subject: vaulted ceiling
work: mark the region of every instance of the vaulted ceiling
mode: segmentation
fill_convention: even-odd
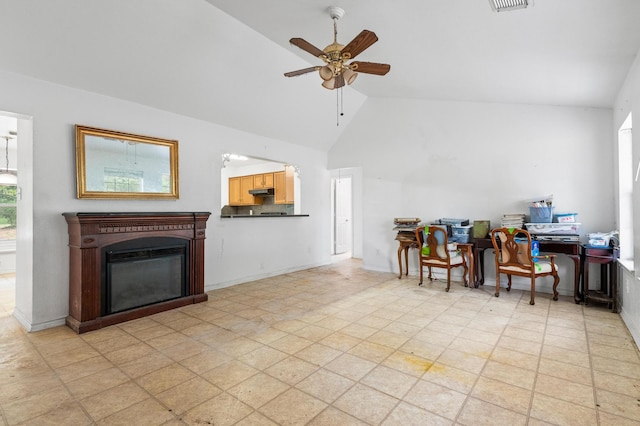
[[[640,45],[640,0],[531,0],[529,8],[506,12],[493,12],[487,0],[404,0],[396,2],[344,0],[337,4],[319,0],[120,0],[98,1],[74,0],[1,0],[0,10],[5,18],[0,33],[3,42],[0,69],[135,102],[273,138],[326,150],[333,144],[367,97],[393,97],[441,100],[519,103],[610,108]],[[319,64],[320,60],[288,43],[291,37],[301,37],[322,49],[333,41],[333,24],[326,9],[335,4],[347,12],[338,22],[338,40],[344,45],[363,29],[374,31],[380,40],[360,55],[358,60],[391,63],[391,71],[385,77],[363,74],[343,91],[345,115],[336,127],[336,92],[323,89],[317,73],[287,79],[282,73]]]

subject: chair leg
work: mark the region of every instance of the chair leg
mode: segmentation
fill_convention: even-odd
[[[558,300],[558,294],[557,287],[559,283],[560,280],[559,277],[556,272],[556,274],[553,275],[554,279],[553,290],[553,300],[556,301]]]
[[[428,266],[428,279],[431,281],[433,281],[432,274],[432,270],[431,266]]]
[[[446,292],[449,292],[450,288],[450,281],[451,269],[449,268],[447,268],[447,281]]]
[[[507,275],[508,279],[508,282],[507,291],[510,292],[512,285],[512,277],[511,275]]]
[[[530,305],[535,305],[535,277],[532,277],[531,280],[531,294]]]
[[[498,273],[496,273],[496,286],[495,297],[499,297],[500,291],[500,274]]]
[[[421,286],[423,282],[423,266],[421,263],[419,266],[420,272],[419,277],[419,281],[418,285]]]

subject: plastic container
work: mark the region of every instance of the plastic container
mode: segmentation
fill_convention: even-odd
[[[457,242],[465,244],[469,242],[469,234],[459,234],[455,236]]]
[[[526,228],[530,234],[546,234],[569,235],[578,235],[580,229],[581,223],[526,223]]]
[[[474,227],[472,225],[462,226],[454,226],[456,225],[452,226],[452,232],[454,236],[461,235],[469,235],[471,230]]]
[[[469,225],[469,219],[465,219],[447,218],[442,218],[437,221],[440,224],[446,224],[456,226],[464,226]]]
[[[588,236],[588,245],[595,247],[609,247],[611,235],[608,233],[589,233]]]
[[[531,243],[531,255],[535,257],[535,256],[539,256],[540,253],[539,248],[539,241],[535,240],[532,240]]]
[[[552,223],[553,215],[553,207],[549,206],[550,207],[530,207],[530,223]]]
[[[576,222],[577,213],[566,213],[564,214],[557,214],[555,215],[557,224],[558,223],[572,223]]]

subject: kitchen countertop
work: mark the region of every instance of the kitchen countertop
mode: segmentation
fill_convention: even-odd
[[[299,217],[309,217],[309,214],[298,214],[276,215],[261,215],[259,214],[255,215],[237,214],[235,215],[222,215],[219,217],[224,218],[276,218]]]

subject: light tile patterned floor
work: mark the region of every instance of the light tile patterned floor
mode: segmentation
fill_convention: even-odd
[[[492,288],[469,289],[455,282],[448,294],[440,280],[418,288],[415,276],[399,280],[392,274],[362,271],[360,262],[351,260],[209,292],[209,301],[77,336],[65,326],[26,334],[11,315],[13,299],[11,289],[0,282],[0,406],[3,424],[121,425],[405,425],[623,425],[640,423],[640,359],[635,345],[620,318],[603,307],[575,305],[569,297],[552,302],[548,294],[538,293],[535,306],[528,305],[528,293],[514,290],[495,299]]]

